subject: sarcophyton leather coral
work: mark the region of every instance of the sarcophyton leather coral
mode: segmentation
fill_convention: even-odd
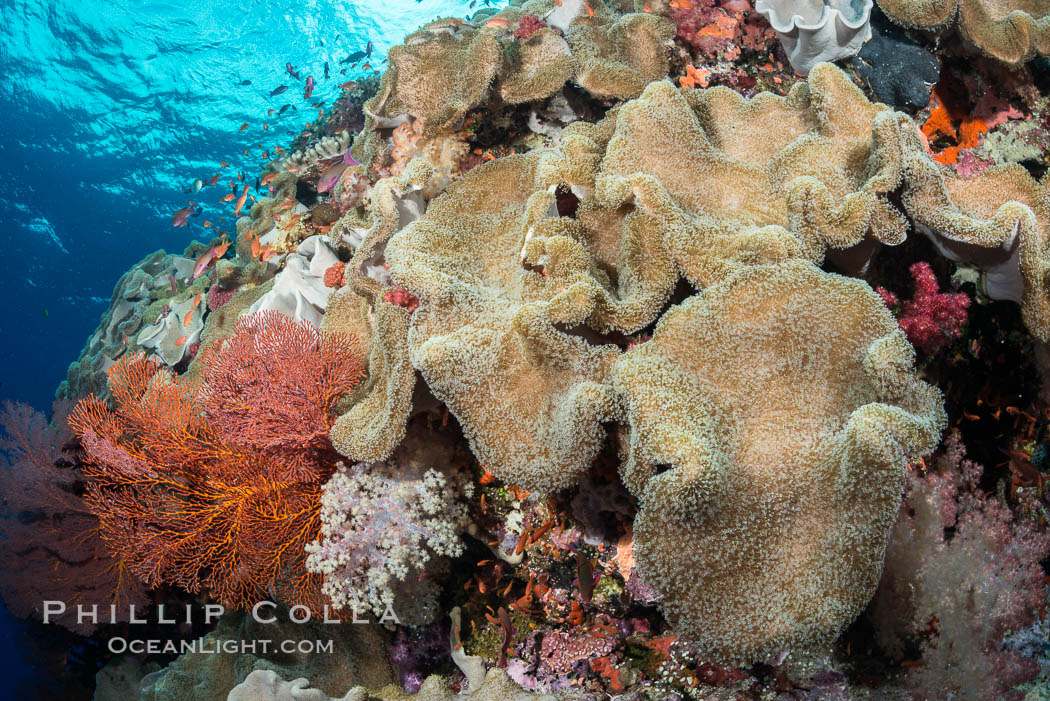
[[[390,67],[384,75],[378,94],[365,104],[366,125],[354,148],[357,159],[373,165],[387,148],[382,133],[410,120],[420,121],[422,135],[429,138],[455,127],[469,111],[492,100],[513,105],[551,97],[572,79],[595,97],[624,99],[636,97],[648,82],[664,77],[669,71],[665,45],[674,35],[673,25],[665,18],[640,12],[622,14],[595,0],[589,2],[590,13],[579,2],[576,15],[565,12],[564,22],[553,22],[560,10],[570,9],[552,0],[535,0],[518,8],[508,8],[499,15],[508,22],[508,27],[484,24],[476,26],[459,19],[442,20],[426,25],[389,52]],[[542,28],[521,39],[515,37],[512,29],[525,14],[548,18],[549,27]]]
[[[829,64],[819,64],[809,75],[808,83],[797,83],[786,98],[763,92],[749,101],[723,86],[701,91],[679,91],[667,82],[652,83],[639,99],[627,103],[615,114],[615,131],[606,146],[595,180],[597,200],[606,208],[631,207],[647,216],[678,270],[695,286],[711,285],[737,266],[801,257],[820,263],[831,248],[840,257],[867,240],[894,244],[903,240],[906,226],[902,216],[886,199],[901,180],[900,146],[896,116],[886,105],[870,103],[842,71]]]
[[[1027,0],[1023,2],[1009,2],[1005,0],[878,0],[879,5],[891,19],[905,26],[920,28],[938,28],[946,25],[956,18],[961,33],[986,54],[1006,63],[1020,64],[1032,57],[1035,53],[1044,54],[1050,53],[1050,7],[1038,0]]]
[[[390,237],[421,217],[426,205],[425,194],[434,174],[426,160],[414,159],[400,178],[386,178],[378,182],[371,195],[371,225],[365,230],[337,224],[332,233],[356,241],[355,255],[346,268],[346,286],[332,294],[322,324],[325,331],[347,333],[368,341],[366,380],[338,406],[340,414],[331,431],[332,443],[341,454],[357,461],[379,461],[388,458],[405,436],[405,426],[411,412],[416,373],[409,361],[408,348],[409,311],[385,299],[392,289],[385,261],[385,250]]]
[[[753,661],[785,647],[830,642],[866,605],[878,583],[887,536],[897,512],[907,458],[934,449],[946,420],[939,392],[912,375],[913,350],[880,299],[864,282],[824,273],[807,262],[795,261],[746,270],[669,310],[658,324],[651,340],[632,348],[617,363],[611,380],[625,398],[630,431],[622,472],[626,484],[643,502],[634,526],[636,559],[642,575],[662,596],[661,607],[680,633],[697,639],[705,655],[729,662]]]
[[[1050,341],[1050,194],[1047,190],[1047,178],[1037,181],[1019,164],[996,166],[972,177],[963,177],[950,172],[931,159],[922,147],[918,132],[910,122],[904,122],[901,129],[905,142],[904,154],[906,174],[902,200],[918,229],[929,236],[942,254],[954,261],[977,264],[984,272],[984,291],[991,298],[1020,302],[1025,323],[1031,333],[1044,341]]]
[[[619,351],[612,344],[594,344],[558,329],[582,324],[592,312],[599,273],[572,231],[573,220],[548,216],[557,199],[538,181],[541,153],[499,159],[472,170],[431,203],[423,217],[391,238],[385,251],[394,281],[418,297],[420,306],[412,315],[408,338],[409,356],[433,393],[459,420],[481,465],[497,476],[532,489],[549,491],[569,486],[589,466],[605,438],[599,420],[614,411],[607,375]]]

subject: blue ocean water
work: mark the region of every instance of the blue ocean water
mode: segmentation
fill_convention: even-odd
[[[1,0],[0,5],[0,191],[0,331],[0,399],[15,399],[47,410],[58,385],[107,306],[117,279],[133,264],[157,248],[181,252],[192,238],[209,239],[203,220],[229,225],[229,206],[217,206],[228,189],[222,185],[241,171],[252,182],[263,164],[261,152],[286,143],[316,112],[311,103],[336,97],[339,83],[365,75],[361,69],[341,73],[341,59],[373,42],[372,66],[382,71],[385,52],[422,23],[441,16],[466,16],[474,11],[469,0],[393,0],[288,2],[279,0],[161,2],[106,0]],[[8,671],[0,685],[14,685],[14,675],[34,672],[10,641],[10,616],[0,611],[0,657]],[[203,213],[184,228],[172,228],[171,215],[190,199],[203,205]],[[196,177],[206,181],[221,172],[220,183],[195,194],[183,194]],[[303,83],[310,74],[318,82],[312,97],[304,100]],[[283,95],[269,96],[281,84],[290,86]],[[266,113],[292,103],[283,116]],[[297,70],[300,80],[285,71],[286,61]],[[330,78],[324,81],[324,62],[329,62]]]
[[[200,226],[205,219],[229,224],[229,206],[217,207],[230,177],[242,171],[253,181],[262,164],[261,151],[286,144],[301,125],[317,115],[310,103],[338,96],[338,84],[364,74],[351,69],[341,76],[339,60],[373,42],[372,66],[382,71],[385,52],[418,26],[438,16],[467,16],[471,0],[394,0],[282,2],[278,0],[159,2],[107,0],[2,0],[0,8],[0,234],[4,253],[0,278],[0,326],[6,343],[0,343],[0,395],[47,408],[57,385],[108,304],[115,282],[131,265],[157,248],[181,252],[191,238],[210,238]],[[173,229],[170,216],[189,199],[204,205],[204,212],[185,228]],[[224,175],[217,185],[190,196],[182,192],[196,177],[208,181],[216,172]],[[303,81],[311,74],[318,83],[311,99],[303,100]],[[266,114],[286,103],[294,105],[282,116]],[[284,83],[290,89],[272,99],[269,92]],[[297,69],[301,81],[286,73],[285,62]],[[325,60],[329,62],[331,79],[323,80]]]

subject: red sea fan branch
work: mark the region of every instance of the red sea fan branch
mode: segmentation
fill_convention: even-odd
[[[359,350],[353,338],[338,334],[322,334],[310,324],[296,322],[275,311],[265,311],[241,318],[225,343],[208,347],[203,358],[202,386],[198,397],[204,412],[229,442],[257,450],[285,466],[285,471],[277,477],[309,481],[317,478],[316,468],[310,464],[313,452],[331,450],[328,434],[334,419],[333,409],[337,400],[356,386],[364,376]]]
[[[106,545],[147,585],[171,584],[195,593],[205,589],[228,608],[246,608],[261,598],[276,596],[285,604],[304,604],[318,610],[323,603],[319,576],[305,571],[305,546],[320,536],[320,487],[334,468],[334,455],[327,435],[335,402],[358,383],[363,373],[352,339],[320,334],[307,323],[297,324],[275,313],[266,312],[241,319],[227,341],[205,352],[201,390],[183,389],[171,374],[141,356],[121,358],[109,372],[115,407],[90,397],[80,402],[69,421],[86,450],[87,503],[99,520]]]

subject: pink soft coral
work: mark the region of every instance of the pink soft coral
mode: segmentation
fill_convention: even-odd
[[[539,30],[548,26],[545,22],[535,15],[531,14],[525,14],[520,18],[518,26],[514,31],[514,37],[520,39],[526,39]]]
[[[904,302],[898,324],[913,344],[927,354],[933,354],[960,336],[967,317],[967,310],[972,300],[964,293],[940,293],[938,283],[930,265],[925,262],[917,262],[910,267],[909,271],[915,283],[915,292],[912,300]],[[880,287],[877,291],[891,308],[899,303],[898,296]]]
[[[1000,700],[1020,697],[1010,688],[1039,674],[1036,662],[1002,648],[1004,636],[1032,623],[1037,608],[1045,601],[1041,560],[1050,554],[1050,535],[1033,520],[1017,518],[1005,502],[980,490],[981,466],[966,459],[958,432],[950,434],[935,469],[924,475],[916,468],[908,477],[904,500],[887,549],[885,571],[871,609],[879,644],[894,656],[904,656],[910,642],[919,642],[922,664],[910,667],[906,679],[919,698],[944,698],[947,689],[957,689],[956,698]]]

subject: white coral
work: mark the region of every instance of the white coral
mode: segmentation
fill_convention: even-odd
[[[326,484],[321,502],[321,540],[307,546],[307,570],[324,575],[323,591],[336,609],[350,609],[357,618],[370,612],[381,620],[389,607],[402,623],[422,623],[433,617],[436,610],[435,589],[426,572],[443,559],[457,557],[465,550],[460,535],[468,520],[467,509],[460,497],[470,493],[470,484],[465,480],[451,479],[434,469],[414,474],[403,465],[398,465],[396,471],[384,463],[357,463],[350,467],[343,466]]]
[[[756,0],[755,9],[767,19],[779,36],[792,67],[805,76],[816,64],[825,61],[830,62],[856,55],[866,41],[871,38],[870,15],[874,0]]]

